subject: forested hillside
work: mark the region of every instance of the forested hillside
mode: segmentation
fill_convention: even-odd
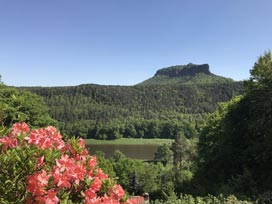
[[[62,131],[70,135],[79,135],[90,138],[107,139],[113,139],[122,137],[159,138],[174,138],[179,131],[183,131],[186,137],[190,138],[195,136],[200,129],[201,124],[205,123],[206,114],[214,111],[217,107],[219,102],[229,101],[232,97],[242,93],[242,83],[238,82],[222,77],[216,76],[209,71],[208,65],[190,65],[165,68],[158,71],[156,75],[167,74],[169,84],[165,80],[157,80],[155,84],[145,82],[134,86],[105,86],[89,84],[67,87],[24,87],[27,89],[43,97],[49,108],[50,115],[55,119],[59,121],[59,126]]]

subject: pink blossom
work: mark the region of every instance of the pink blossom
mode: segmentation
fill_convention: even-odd
[[[32,193],[33,196],[41,196],[45,194],[47,192],[44,189],[44,187],[48,184],[48,180],[49,176],[47,174],[43,169],[41,172],[33,174],[33,175],[28,176],[27,181],[27,191]]]
[[[101,168],[98,168],[96,174],[97,177],[101,179],[107,179],[108,177],[108,175],[103,172]]]
[[[23,122],[24,123],[17,123],[13,124],[11,132],[11,135],[14,136],[18,135],[22,133],[28,133],[30,130],[27,124]]]
[[[51,189],[52,190],[50,190],[46,193],[48,194],[44,196],[44,198],[45,204],[55,204],[59,203],[59,198],[57,196],[57,192],[55,192],[55,191]]]
[[[44,156],[37,158],[37,165],[36,166],[37,168],[42,166],[44,163]]]
[[[122,187],[118,184],[114,185],[111,189],[111,197],[116,198],[114,199],[120,200],[125,194],[125,193]]]
[[[78,146],[82,148],[83,150],[85,147],[85,141],[81,138],[79,139],[78,140]]]
[[[17,147],[19,145],[26,151],[34,147],[33,161],[36,165],[29,171],[34,173],[27,176],[27,182],[26,189],[27,193],[25,203],[30,204],[56,204],[60,203],[64,193],[65,194],[69,195],[72,202],[74,197],[82,199],[79,203],[92,204],[121,204],[120,200],[124,197],[125,193],[122,187],[118,184],[114,185],[112,181],[106,182],[104,180],[109,179],[107,174],[105,174],[98,166],[96,156],[90,156],[87,150],[83,139],[70,141],[66,146],[62,138],[61,134],[57,131],[55,127],[50,126],[46,128],[35,129],[30,131],[26,123],[17,123],[13,125],[11,132],[8,136],[3,136],[0,140],[0,149],[5,153],[8,149]],[[104,182],[112,185],[110,188],[102,186]],[[132,201],[122,202],[122,204],[132,204]],[[24,140],[20,140],[18,136],[24,136]],[[108,188],[108,192],[103,192]],[[101,196],[102,191],[105,195]],[[77,194],[82,196],[75,195]]]
[[[0,139],[0,145],[1,143],[3,144],[2,149],[2,151],[4,151],[9,148],[14,148],[18,146],[18,140],[16,138],[12,137],[5,136],[1,138]]]
[[[90,158],[89,163],[88,163],[90,168],[95,168],[97,165],[97,161],[95,156],[90,156]]]
[[[96,176],[93,180],[93,182],[90,187],[94,192],[95,192],[99,191],[102,185],[102,181],[97,177]]]

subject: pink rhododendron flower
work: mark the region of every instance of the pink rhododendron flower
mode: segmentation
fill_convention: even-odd
[[[102,200],[101,204],[120,204],[120,201],[117,200],[112,198],[113,197],[109,197],[105,195],[105,196],[101,198],[101,202]]]
[[[59,198],[57,196],[57,192],[54,191],[54,190],[50,190],[46,193],[48,194],[44,196],[44,203],[47,204],[55,204],[59,203]]]
[[[73,157],[77,160],[81,160],[82,163],[85,163],[86,161],[86,155],[87,157],[89,153],[88,150],[84,149],[80,154],[77,154]]]
[[[83,165],[79,164],[77,164],[74,168],[72,174],[71,174],[73,178],[74,179],[76,184],[78,185],[80,181],[84,180],[84,178],[86,174],[86,172],[87,172],[85,167]]]
[[[95,156],[90,156],[90,159],[88,164],[90,168],[93,168],[97,166],[97,161]]]
[[[88,189],[84,191],[85,192],[81,194],[85,197],[86,197],[86,201],[88,198],[88,200],[92,200],[97,198],[97,195],[95,191],[91,188]]]
[[[103,203],[101,202],[101,198],[97,197],[92,198],[86,197],[84,204],[99,204]]]
[[[14,148],[18,146],[18,140],[16,138],[9,136],[11,137],[5,136],[1,138],[0,139],[0,144],[3,144],[2,149],[2,151],[4,151],[9,148]]]
[[[96,174],[97,177],[101,179],[107,179],[108,177],[108,175],[103,172],[101,168],[98,168]]]
[[[129,198],[128,200],[124,202],[120,202],[120,204],[138,204],[139,203],[137,199],[133,198]],[[142,203],[144,203],[144,198],[143,201]]]
[[[32,144],[37,146],[41,149],[47,149],[47,148],[51,149],[55,149],[62,150],[65,146],[64,142],[61,138],[61,136],[54,127],[50,126],[44,129],[41,128],[41,129],[31,131],[28,137],[25,137],[25,140],[28,141],[28,144]]]
[[[36,169],[40,167],[44,164],[44,156],[37,158],[37,162]]]
[[[70,180],[67,174],[63,174],[60,170],[60,168],[56,167],[55,167],[52,173],[54,183],[61,189],[70,188],[71,186]]]
[[[13,124],[11,132],[11,135],[14,136],[18,135],[22,133],[28,133],[30,130],[27,124],[23,122],[24,123],[17,123]]]
[[[109,178],[98,166],[96,157],[89,155],[83,139],[76,140],[72,138],[66,146],[60,134],[54,127],[50,126],[46,128],[35,129],[30,131],[26,123],[16,123],[13,126],[9,135],[0,138],[0,151],[4,154],[11,149],[20,146],[18,150],[22,151],[24,155],[32,155],[32,157],[26,158],[29,163],[27,167],[32,166],[28,171],[33,173],[30,175],[25,175],[26,185],[26,194],[24,200],[26,204],[58,204],[62,202],[62,199],[68,199],[68,202],[91,204],[132,204],[132,202],[120,202],[125,194],[122,187]]]
[[[78,140],[78,146],[82,148],[83,150],[85,147],[85,141],[81,138],[79,139]]]
[[[113,195],[113,198],[120,200],[125,194],[125,193],[122,187],[118,184],[116,185],[114,185],[111,189],[111,198]]]
[[[44,189],[44,187],[48,184],[48,180],[49,176],[47,174],[43,169],[41,172],[33,174],[33,175],[28,176],[27,190],[33,194],[31,195],[37,196],[41,196],[45,194],[47,192]]]
[[[61,159],[56,159],[56,163],[57,167],[59,167],[61,172],[66,171],[64,170],[68,169],[74,165],[75,161],[74,159],[68,158],[70,157],[66,154],[65,154],[61,156]]]
[[[99,191],[102,185],[102,181],[98,178],[96,176],[93,180],[93,182],[90,187],[94,192],[95,192]]]
[[[39,130],[34,130],[28,135],[30,136],[25,137],[25,140],[29,142],[27,143],[30,144],[38,145],[40,140],[41,139],[39,135],[40,135]]]

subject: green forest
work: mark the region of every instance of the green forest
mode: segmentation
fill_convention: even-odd
[[[108,174],[113,177],[117,177],[119,182],[130,195],[141,195],[148,192],[153,203],[178,204],[188,203],[195,204],[228,204],[232,203],[251,204],[271,203],[272,193],[272,57],[270,52],[265,52],[255,63],[250,70],[250,78],[242,82],[238,82],[211,74],[208,65],[192,65],[176,66],[159,70],[151,79],[134,86],[103,86],[90,84],[67,87],[8,87],[1,81],[0,90],[0,111],[1,135],[13,122],[26,121],[31,127],[41,127],[55,124],[66,137],[79,136],[105,140],[123,138],[159,138],[174,139],[170,145],[164,144],[160,146],[154,156],[154,162],[145,162],[126,157],[122,152],[116,151],[112,158],[106,159],[102,151],[96,153],[100,167]]]
[[[199,65],[187,64],[189,65],[170,67],[158,70],[154,77],[134,86],[105,86],[88,84],[69,87],[22,87],[22,88],[42,96],[49,109],[50,115],[59,122],[59,127],[62,132],[71,135],[80,136],[85,138],[106,139],[118,139],[123,137],[142,138],[169,138],[174,139],[178,132],[182,132],[188,138],[195,138],[199,133],[201,128],[205,123],[208,114],[214,111],[218,106],[218,102],[225,102],[229,100],[233,97],[243,93],[243,87],[242,82],[236,82],[230,79],[214,75],[209,70],[209,65]],[[167,85],[164,80],[157,80],[157,78],[168,76]],[[155,79],[156,83],[151,82]]]

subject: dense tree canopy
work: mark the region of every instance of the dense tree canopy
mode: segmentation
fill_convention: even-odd
[[[160,146],[159,146],[157,150],[154,155],[154,160],[157,162],[161,162],[165,167],[167,164],[171,164],[173,161],[173,152],[170,148],[169,146],[170,145],[164,144]]]
[[[250,70],[251,75],[249,83],[256,84],[259,86],[267,86],[271,85],[272,81],[272,63],[271,52],[269,51],[270,52],[266,52],[264,56],[259,57],[258,61],[255,64],[252,70]]]
[[[21,90],[14,88],[6,86],[2,84],[0,87],[0,122],[2,126],[6,127],[10,127],[13,123],[18,122],[23,122],[21,121],[27,122],[30,126],[37,127],[41,127],[51,125],[57,123],[49,116],[47,108],[41,97],[28,91]]]
[[[199,175],[203,184],[207,187],[207,192],[220,193],[237,193],[248,196],[257,195],[272,190],[272,175],[271,171],[272,165],[272,85],[272,64],[271,53],[267,52],[265,55],[260,57],[251,71],[251,78],[246,84],[247,90],[246,94],[242,97],[221,105],[221,106],[212,116],[208,125],[201,134],[199,146],[199,152],[200,166]]]
[[[42,96],[49,108],[50,115],[60,122],[60,129],[65,133],[69,135],[78,135],[89,138],[106,139],[111,139],[123,137],[173,138],[180,129],[184,130],[185,137],[194,137],[200,128],[198,124],[203,124],[206,118],[205,114],[215,110],[218,102],[227,101],[232,97],[242,92],[242,88],[241,83],[232,82],[226,83],[221,83],[190,85],[180,85],[176,84],[168,85],[136,86],[127,87],[125,86],[111,86],[83,85],[71,87],[54,87],[48,88],[34,87],[26,89]]]

